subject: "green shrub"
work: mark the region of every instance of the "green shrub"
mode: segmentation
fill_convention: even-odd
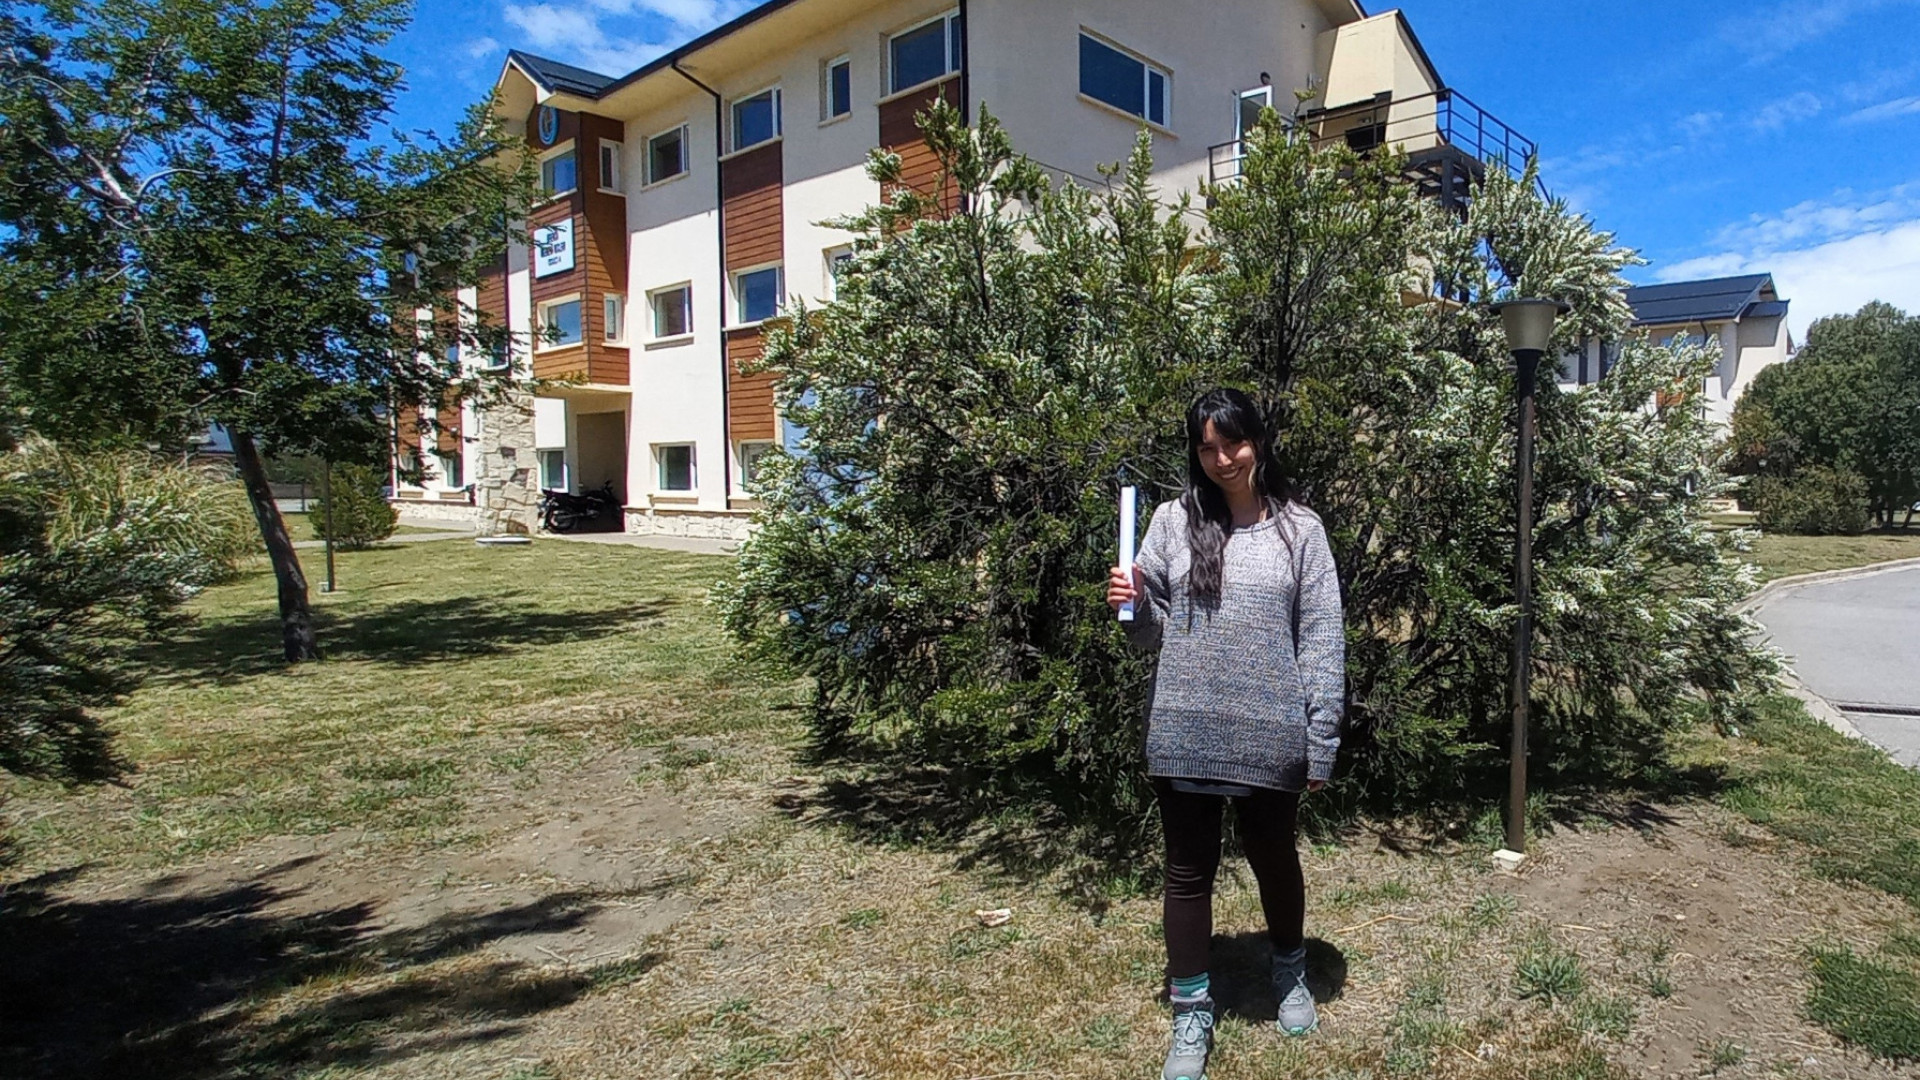
[[[40,441],[0,455],[0,770],[67,780],[104,778],[117,768],[107,737],[88,711],[114,703],[138,681],[133,655],[149,637],[177,620],[181,604],[202,588],[231,574],[258,546],[245,496],[230,475],[137,452],[71,453]]]
[[[1858,535],[1866,530],[1869,521],[1867,487],[1865,481],[1853,473],[1820,466],[1809,466],[1785,477],[1762,476],[1753,480],[1751,497],[1759,527],[1766,532],[1802,535]]]
[[[384,498],[385,471],[367,466],[342,464],[333,466],[330,483],[310,507],[309,520],[314,539],[326,539],[331,504],[332,539],[337,546],[351,550],[366,548],[392,537],[398,522],[399,510]]]

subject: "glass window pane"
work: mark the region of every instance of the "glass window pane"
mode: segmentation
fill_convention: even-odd
[[[657,182],[680,174],[685,169],[683,129],[677,129],[672,132],[655,137],[649,141],[649,182]]]
[[[619,148],[617,144],[602,142],[600,146],[600,160],[601,168],[599,184],[601,188],[612,190],[620,190],[619,159]]]
[[[1138,116],[1145,116],[1144,64],[1083,34],[1080,39],[1080,90],[1083,94]]]
[[[776,116],[776,93],[772,90],[735,103],[733,111],[735,140],[734,149],[742,149],[773,139],[778,132]]]
[[[774,317],[777,313],[780,300],[780,272],[777,267],[740,275],[738,279],[740,318],[741,322],[755,322]]]
[[[691,490],[693,486],[692,463],[692,447],[684,445],[661,447],[660,452],[660,485],[663,490],[680,491]]]
[[[604,333],[607,341],[616,342],[623,339],[623,309],[622,298],[617,295],[608,295],[603,298],[604,316]]]
[[[851,107],[850,62],[841,62],[830,68],[830,116],[840,116],[850,114]]]
[[[941,77],[949,72],[945,20],[940,20],[895,37],[890,42],[890,83],[892,93]]]
[[[653,298],[654,318],[654,337],[664,338],[684,335],[690,332],[690,289],[680,288],[654,294]]]
[[[577,186],[576,163],[574,152],[570,151],[562,155],[549,159],[542,164],[542,174],[543,184],[547,191],[555,193],[573,190]]]
[[[565,490],[567,486],[565,476],[565,455],[563,450],[545,450],[539,452],[542,488],[553,490]]]
[[[947,20],[949,49],[949,72],[959,72],[963,65],[963,40],[961,17],[956,13]]]
[[[550,339],[546,344],[553,345],[563,345],[576,344],[583,340],[581,315],[581,301],[574,300],[553,305],[547,308],[547,325],[558,332],[557,339]]]
[[[1166,121],[1166,92],[1167,86],[1166,77],[1159,71],[1147,69],[1147,109],[1146,118],[1155,123],[1164,125]]]

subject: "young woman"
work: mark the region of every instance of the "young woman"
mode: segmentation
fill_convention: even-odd
[[[1262,417],[1249,396],[1220,388],[1199,397],[1187,414],[1188,481],[1181,499],[1157,506],[1134,568],[1113,567],[1107,592],[1111,606],[1135,600],[1135,620],[1124,625],[1134,646],[1159,652],[1148,720],[1146,764],[1162,813],[1166,844],[1164,919],[1174,1036],[1163,1080],[1202,1080],[1212,1041],[1214,1009],[1208,981],[1212,888],[1220,857],[1222,813],[1229,799],[1258,885],[1273,949],[1272,975],[1282,1032],[1304,1036],[1318,1026],[1314,1003],[1305,983],[1304,883],[1295,841],[1299,794],[1323,788],[1333,773],[1343,709],[1345,649],[1340,589],[1325,532],[1317,516],[1291,499]]]

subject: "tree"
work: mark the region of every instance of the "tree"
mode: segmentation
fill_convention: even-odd
[[[1314,149],[1271,117],[1251,141],[1243,180],[1211,191],[1197,248],[1188,207],[1160,205],[1151,190],[1146,142],[1104,193],[1044,184],[987,113],[973,131],[939,107],[922,121],[961,196],[957,213],[908,192],[846,224],[863,234],[833,305],[795,309],[766,352],[784,411],[804,432],[800,453],[769,465],[759,524],[724,600],[730,627],[758,650],[814,678],[814,733],[825,748],[880,747],[950,776],[953,792],[1039,784],[1052,804],[1104,821],[1145,819],[1136,755],[1148,664],[1128,654],[1100,595],[1113,552],[1114,486],[1122,471],[1167,500],[1185,473],[1180,417],[1198,387],[1224,381],[1254,390],[1280,423],[1282,457],[1329,528],[1347,597],[1353,698],[1347,786],[1385,809],[1454,807],[1500,789],[1511,607],[1512,371],[1487,300],[1518,290],[1566,298],[1576,309],[1561,333],[1623,335],[1629,317],[1617,271],[1634,257],[1523,180],[1490,175],[1463,222],[1415,196],[1394,156]],[[1538,492],[1539,630],[1533,684],[1541,772],[1615,782],[1651,757],[1697,693],[1722,717],[1734,716],[1770,669],[1734,608],[1752,575],[1706,525],[1704,500],[1721,490],[1696,394],[1712,361],[1698,350],[1633,347],[1598,391],[1543,394]],[[1674,388],[1676,405],[1651,409],[1656,391]],[[884,182],[897,163],[880,155],[872,170]]]
[[[1856,476],[1865,482],[1868,510],[1881,526],[1910,525],[1913,506],[1920,496],[1920,384],[1920,319],[1877,301],[1852,314],[1822,318],[1809,329],[1807,343],[1791,362],[1763,370],[1736,407],[1733,428],[1737,470],[1748,475],[1787,479],[1808,468],[1820,468],[1828,478]],[[1778,493],[1805,489],[1810,482],[1802,479],[1768,488]]]
[[[405,23],[404,0],[49,0],[0,12],[0,256],[0,338],[8,400],[35,430],[70,440],[178,443],[199,424],[224,424],[277,579],[284,654],[290,662],[318,655],[304,575],[269,488],[262,452],[311,453],[343,463],[382,461],[397,406],[486,393],[488,386],[459,383],[441,360],[453,346],[498,351],[508,332],[454,299],[501,252],[533,189],[530,161],[484,109],[475,109],[450,141],[397,135],[376,144],[403,73],[377,52]]]

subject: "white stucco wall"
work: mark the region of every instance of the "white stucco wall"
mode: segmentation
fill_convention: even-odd
[[[1239,92],[1259,86],[1262,71],[1271,75],[1276,108],[1291,110],[1293,90],[1307,87],[1314,76],[1314,41],[1330,25],[1318,7],[1303,0],[1217,0],[1200,13],[1180,5],[1103,3],[1098,0],[976,0],[970,5],[972,54],[971,85],[973,101],[1004,121],[1017,149],[1056,170],[1064,170],[1097,184],[1097,165],[1126,159],[1144,122],[1079,96],[1079,34],[1083,28],[1170,71],[1169,124],[1154,134],[1155,170],[1166,190],[1190,189],[1207,177],[1208,147],[1234,139]]]

